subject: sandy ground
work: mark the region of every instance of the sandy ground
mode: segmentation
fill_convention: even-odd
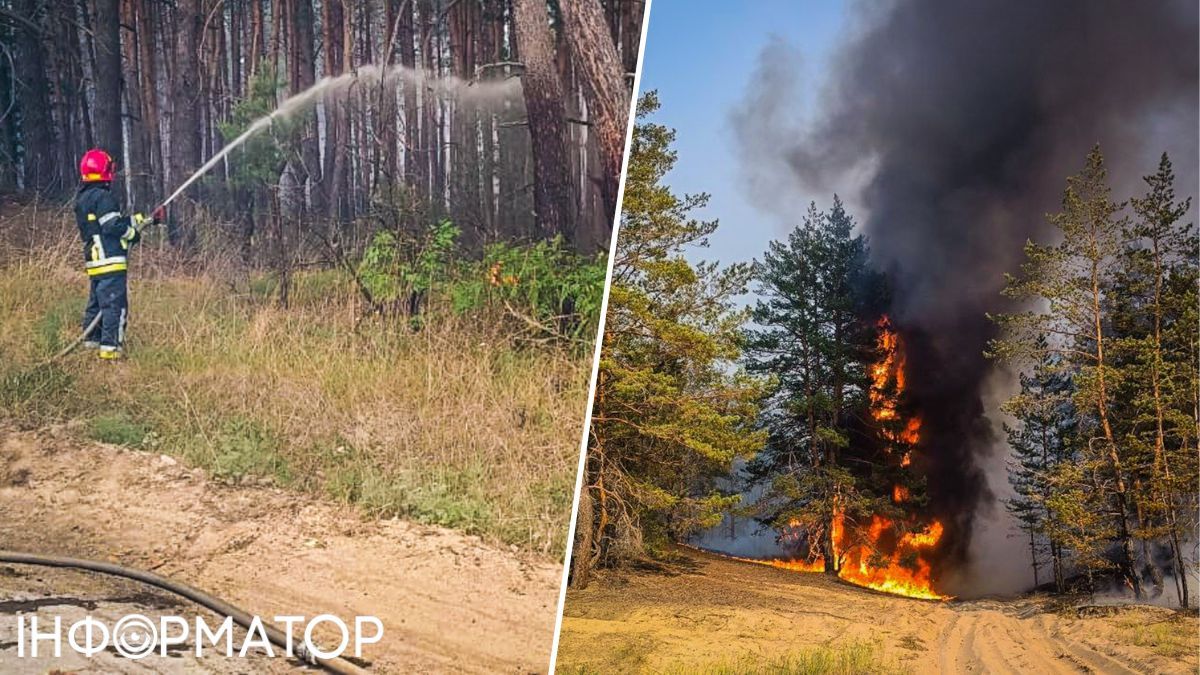
[[[911,673],[1011,673],[1034,674],[1087,673],[1197,673],[1197,657],[1169,658],[1131,643],[1125,624],[1169,622],[1184,634],[1197,635],[1197,622],[1164,608],[1136,607],[1100,610],[1097,616],[1035,597],[1001,601],[942,602],[913,600],[857,588],[819,574],[797,573],[680,549],[687,561],[679,573],[644,572],[600,577],[585,590],[568,592],[558,659],[558,672],[699,672],[735,658],[769,659],[819,645],[870,642],[879,644],[883,659]]]
[[[225,485],[163,456],[74,441],[61,428],[26,433],[0,429],[0,548],[115,561],[187,582],[259,616],[333,614],[345,618],[368,614],[380,617],[386,629],[382,643],[367,646],[362,657],[375,672],[544,672],[549,657],[561,565],[493,546],[456,532],[399,521],[367,522],[345,507],[264,485]],[[148,615],[181,613],[173,599],[135,584],[88,573],[0,564],[0,672],[89,669],[94,672],[207,672],[290,671],[298,666],[281,658],[228,664],[215,657],[155,656],[134,662],[103,654],[92,662],[34,662],[15,658],[15,612],[58,613],[69,623],[71,617],[89,612],[117,617],[136,609]],[[181,612],[190,617],[201,611],[186,603]]]

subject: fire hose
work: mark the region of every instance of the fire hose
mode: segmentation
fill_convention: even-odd
[[[98,325],[101,319],[101,315],[98,311],[96,315],[92,320],[87,327],[84,328],[83,332],[65,347],[49,359],[39,365],[44,366],[64,356],[69,353],[83,341]]]
[[[189,585],[149,572],[110,563],[66,557],[34,554],[0,550],[0,562],[16,564],[78,569],[121,577],[147,584],[183,597],[216,613],[230,618],[245,629],[249,629],[256,619],[245,611]],[[295,656],[303,661],[338,675],[364,675],[367,671],[340,657],[322,658],[310,652],[304,644],[290,645]],[[287,635],[273,626],[260,621],[259,625],[271,643],[285,650],[289,648],[289,639]]]

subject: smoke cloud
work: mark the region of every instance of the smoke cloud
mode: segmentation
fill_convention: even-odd
[[[764,49],[742,104],[730,116],[747,188],[755,202],[792,227],[807,201],[840,192],[860,217],[877,265],[889,274],[895,291],[893,315],[908,344],[911,391],[924,418],[926,463],[934,512],[946,519],[948,548],[944,569],[958,569],[956,592],[978,591],[983,582],[970,574],[971,535],[1004,537],[1003,527],[975,528],[977,514],[996,520],[994,490],[1003,484],[1003,463],[994,456],[1001,444],[983,400],[994,397],[995,366],[981,355],[994,329],[984,314],[1006,309],[999,295],[1004,273],[1017,270],[1024,241],[1048,237],[1044,214],[1056,210],[1067,176],[1079,170],[1090,147],[1101,143],[1117,198],[1142,193],[1141,176],[1152,172],[1162,151],[1172,155],[1182,195],[1194,194],[1197,180],[1198,77],[1197,6],[1194,0],[1134,3],[1117,0],[1012,3],[1002,0],[909,0],[891,5],[855,5],[855,23],[807,120],[798,116],[795,49],[777,38]]]

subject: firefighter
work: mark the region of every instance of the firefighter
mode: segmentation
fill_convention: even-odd
[[[75,207],[77,223],[84,247],[85,268],[90,282],[89,298],[83,317],[83,327],[85,332],[99,313],[100,319],[93,329],[84,336],[84,346],[98,349],[99,358],[118,359],[122,356],[126,325],[128,320],[127,274],[129,249],[140,240],[141,229],[148,220],[141,214],[121,215],[119,204],[110,187],[117,169],[112,156],[100,149],[92,149],[85,153],[80,161],[81,186],[77,195]],[[156,223],[162,221],[164,208],[160,206],[154,212],[150,220]]]

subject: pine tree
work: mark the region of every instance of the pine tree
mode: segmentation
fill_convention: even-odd
[[[1176,473],[1195,465],[1187,440],[1195,426],[1194,409],[1185,404],[1188,380],[1196,377],[1188,372],[1191,361],[1189,348],[1169,342],[1168,332],[1180,333],[1184,341],[1196,342],[1196,322],[1186,322],[1187,308],[1179,302],[1194,298],[1194,293],[1184,293],[1184,298],[1171,298],[1171,276],[1195,277],[1197,238],[1190,225],[1181,222],[1191,205],[1191,198],[1175,201],[1173,166],[1164,152],[1156,172],[1144,178],[1149,192],[1130,201],[1136,217],[1129,221],[1125,235],[1130,242],[1123,254],[1123,266],[1113,293],[1113,322],[1122,361],[1121,375],[1130,411],[1125,435],[1134,451],[1144,455],[1139,504],[1146,521],[1140,526],[1147,564],[1156,585],[1161,588],[1163,575],[1153,560],[1150,540],[1165,538],[1171,553],[1181,606],[1188,605],[1187,568],[1182,554],[1181,496],[1195,491],[1196,473],[1186,473],[1181,484]]]
[[[615,253],[602,356],[598,376],[584,483],[581,495],[571,583],[586,586],[590,569],[652,554],[664,544],[720,522],[722,513],[737,502],[737,497],[718,492],[715,479],[729,474],[734,458],[752,456],[763,444],[764,434],[751,429],[761,391],[760,383],[730,367],[740,355],[740,329],[746,314],[734,308],[734,298],[745,290],[750,270],[742,264],[693,263],[683,254],[687,247],[703,246],[719,223],[694,219],[690,213],[706,204],[707,194],[676,196],[662,180],[677,158],[670,148],[674,131],[644,119],[658,108],[657,96],[650,92],[639,103],[639,121],[634,130],[618,246]]]
[[[513,0],[512,8],[516,42],[525,69],[522,84],[532,141],[533,179],[537,223],[541,233],[561,232],[572,242],[576,235],[573,202],[573,187],[566,145],[567,135],[563,93],[555,56],[554,37],[550,30],[546,3],[541,0]]]
[[[1004,425],[1006,436],[1014,455],[1009,465],[1009,480],[1017,496],[1007,501],[1006,506],[1030,537],[1031,565],[1038,585],[1039,554],[1043,551],[1049,552],[1054,584],[1058,592],[1065,591],[1065,575],[1063,542],[1054,534],[1064,528],[1059,516],[1050,506],[1054,491],[1054,477],[1059,468],[1074,458],[1069,444],[1075,435],[1075,414],[1071,399],[1073,394],[1070,376],[1060,356],[1049,351],[1045,337],[1041,335],[1039,349],[1041,355],[1030,374],[1020,374],[1020,392],[1004,404],[1004,411],[1018,420],[1016,426]]]
[[[1136,571],[1132,499],[1129,470],[1129,447],[1116,436],[1113,393],[1117,375],[1113,367],[1105,291],[1115,273],[1126,242],[1124,219],[1117,216],[1123,205],[1113,201],[1102,154],[1098,145],[1089,153],[1083,171],[1068,179],[1061,211],[1048,217],[1062,235],[1062,242],[1056,245],[1025,244],[1026,259],[1019,276],[1010,276],[1004,294],[1012,299],[1043,302],[1047,309],[995,317],[1005,333],[990,345],[990,356],[1021,361],[1048,353],[1061,354],[1076,371],[1075,407],[1090,414],[1080,420],[1086,456],[1083,466],[1093,470],[1088,480],[1111,503],[1114,516],[1113,533],[1120,550],[1118,571],[1140,600],[1144,595],[1141,578]]]
[[[823,557],[826,573],[837,574],[839,564],[833,542],[835,518],[864,516],[889,509],[889,487],[868,486],[839,459],[851,443],[852,423],[864,417],[868,402],[867,368],[873,357],[873,313],[865,309],[882,284],[867,265],[867,243],[862,235],[852,235],[853,221],[836,195],[830,213],[821,213],[813,203],[786,242],[773,241],[756,268],[759,300],[752,313],[754,328],[747,331],[747,369],[775,377],[776,386],[761,415],[762,425],[769,433],[768,449],[749,468],[752,478],[771,481],[759,504],[760,520],[779,530],[800,530],[806,534],[811,554]]]

